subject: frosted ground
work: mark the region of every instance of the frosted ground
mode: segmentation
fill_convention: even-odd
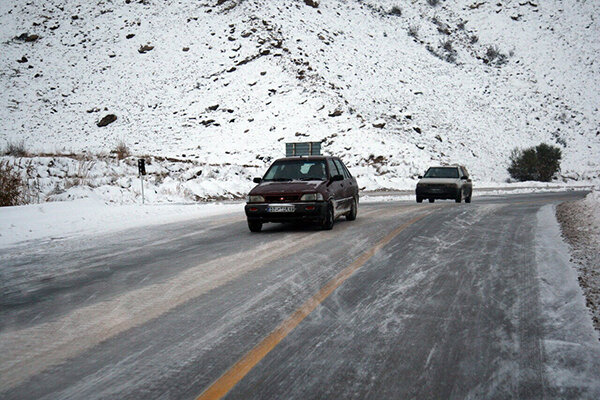
[[[41,3],[22,1],[0,3],[0,147],[22,140],[31,153],[50,153],[50,159],[34,158],[36,184],[44,187],[41,201],[86,197],[91,192],[110,201],[119,195],[126,204],[138,200],[131,177],[135,177],[134,157],[170,157],[170,161],[154,161],[158,179],[155,201],[173,201],[240,197],[252,184],[246,180],[265,171],[271,160],[282,155],[285,141],[323,140],[324,153],[340,155],[365,189],[411,189],[417,176],[431,164],[459,162],[467,166],[479,186],[504,185],[510,150],[545,142],[561,146],[564,156],[559,181],[583,183],[598,182],[600,166],[599,117],[600,55],[599,3],[593,1],[536,3],[449,1],[432,6],[426,1],[323,1],[316,9],[300,1],[193,1],[89,2],[54,0]],[[97,154],[108,154],[121,140],[128,145],[133,157],[122,164],[108,162]],[[82,156],[96,163],[88,175],[79,172]],[[118,120],[104,127],[95,125],[106,114],[115,114]],[[53,162],[63,167],[48,166],[56,154],[74,153]],[[190,180],[188,172],[204,171]]]

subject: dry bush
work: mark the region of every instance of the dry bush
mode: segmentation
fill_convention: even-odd
[[[498,57],[499,57],[500,53],[499,49],[495,46],[493,45],[491,45],[487,47],[486,52],[486,58],[490,61],[492,61]]]
[[[0,161],[0,206],[13,206],[22,204],[23,200],[23,191],[25,184],[20,173],[15,165],[7,161]]]
[[[4,151],[4,155],[8,156],[19,157],[26,157],[28,154],[24,141],[23,140],[19,142],[8,142],[6,146]]]
[[[497,46],[491,45],[487,47],[486,52],[484,59],[484,63],[489,64],[493,63],[499,66],[507,63],[508,59],[506,55],[501,53]]]
[[[419,30],[419,26],[417,25],[410,25],[408,29],[408,35],[416,39],[418,36]]]
[[[119,160],[121,160],[128,157],[130,155],[130,151],[129,148],[126,143],[122,140],[117,144],[117,145],[115,149],[111,152],[115,154]]]
[[[86,157],[81,157],[78,161],[77,171],[74,177],[65,183],[65,188],[67,189],[71,187],[82,185],[86,185],[90,186],[89,176],[91,170],[95,164],[95,161],[87,159]]]

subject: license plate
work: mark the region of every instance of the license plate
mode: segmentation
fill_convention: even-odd
[[[268,212],[294,212],[295,210],[295,206],[269,206],[267,209]]]

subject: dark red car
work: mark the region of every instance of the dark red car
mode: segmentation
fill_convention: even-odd
[[[359,198],[357,182],[339,158],[326,156],[309,156],[307,157],[293,157],[278,159],[273,163],[262,178],[255,178],[254,182],[259,183],[249,193],[245,210],[250,231],[255,232],[261,231],[263,224],[269,222],[303,222],[319,224],[324,229],[331,229],[336,218],[343,215],[350,221],[356,219]]]

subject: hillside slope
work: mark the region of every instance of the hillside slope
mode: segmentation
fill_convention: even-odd
[[[123,139],[135,154],[173,157],[212,164],[266,167],[271,159],[282,156],[285,141],[324,140],[324,151],[342,156],[365,188],[407,188],[430,163],[457,162],[465,164],[478,182],[501,182],[507,178],[508,155],[512,149],[546,142],[563,146],[563,177],[570,179],[598,179],[600,167],[600,93],[600,30],[596,16],[600,15],[600,3],[592,1],[567,2],[469,1],[386,1],[330,0],[313,7],[301,0],[125,1],[99,1],[51,0],[39,4],[22,0],[0,3],[0,144],[23,140],[30,149],[47,152],[99,152],[111,150]],[[104,128],[96,125],[106,114],[116,114],[117,120]]]

